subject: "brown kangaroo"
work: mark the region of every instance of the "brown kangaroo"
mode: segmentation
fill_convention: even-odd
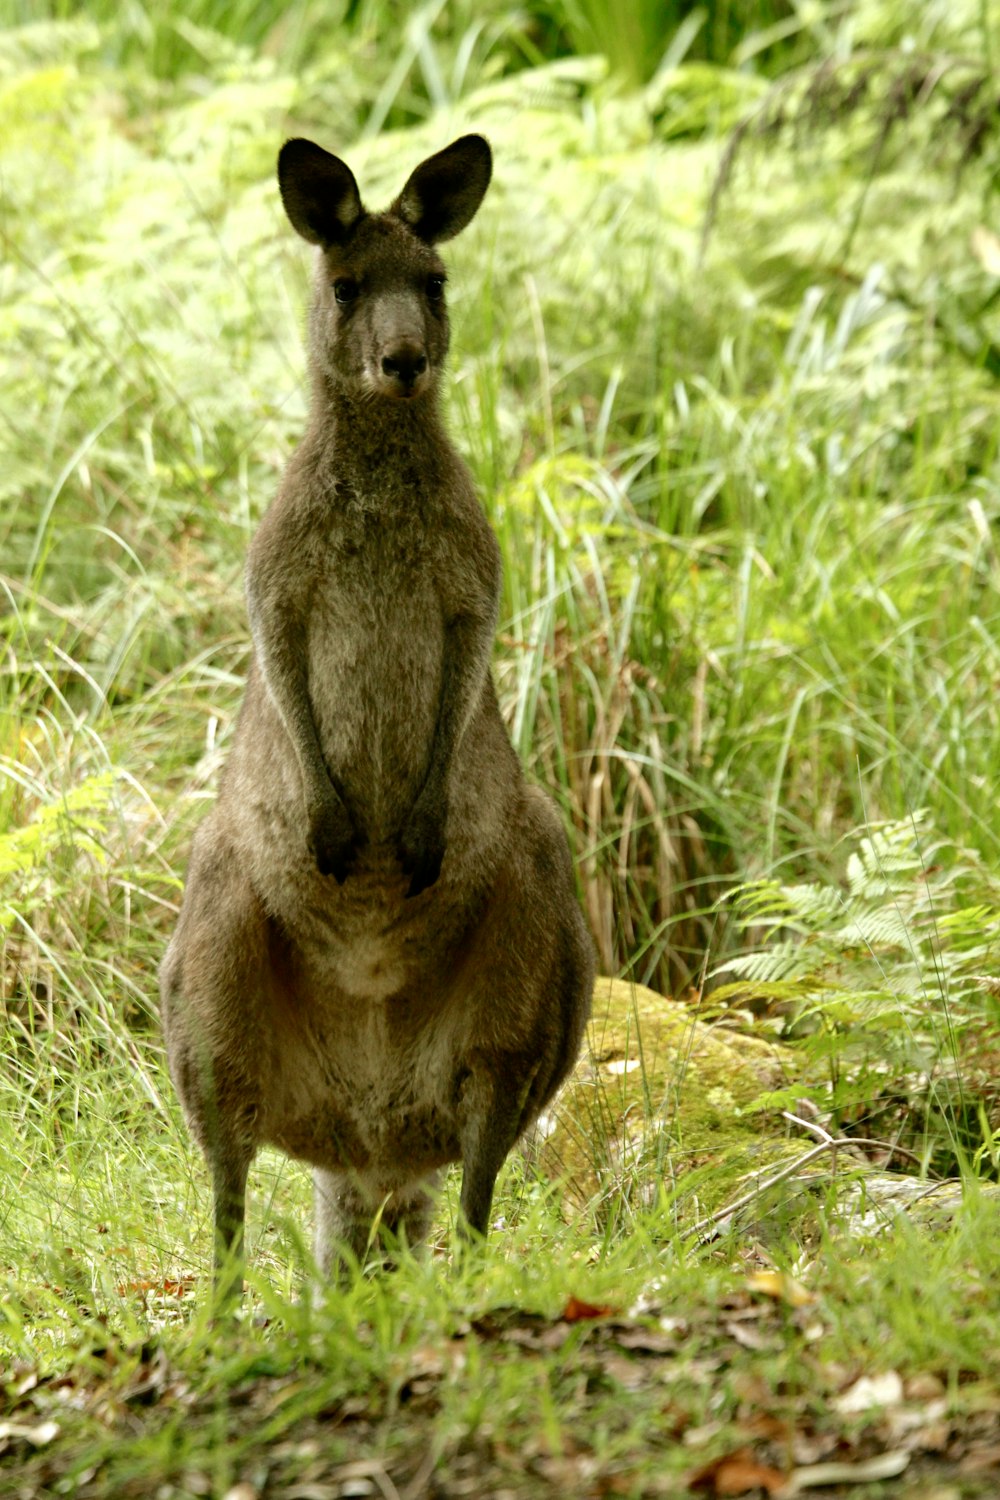
[[[308,140],[289,140],[280,151],[277,177],[293,228],[318,247],[308,338],[312,393],[309,425],[250,547],[245,581],[254,651],[242,709],[216,804],[196,833],[179,922],[160,969],[162,1008],[171,1075],[212,1175],[218,1275],[233,1283],[240,1275],[247,1172],[258,1147],[272,1145],[314,1167],[317,1264],[329,1273],[344,1250],[363,1255],[376,1219],[414,1243],[424,1234],[438,1169],[462,1161],[461,1211],[467,1231],[486,1233],[497,1171],[520,1134],[536,1118],[574,1062],[591,1003],[594,956],[576,899],[568,841],[548,797],[526,784],[500,715],[489,667],[500,589],[500,550],[439,416],[439,387],[449,339],[444,266],[434,247],[468,225],[490,184],[492,154],[484,138],[469,134],[420,164],[387,212],[367,213],[349,167]]]

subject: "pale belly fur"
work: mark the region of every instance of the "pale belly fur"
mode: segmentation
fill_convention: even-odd
[[[308,1002],[283,1018],[280,1037],[272,1037],[274,1073],[267,1095],[265,1137],[269,1143],[312,1165],[351,1172],[373,1192],[387,1192],[459,1156],[457,1114],[464,1071],[456,1030],[459,1017],[442,1004],[430,1014],[417,998],[399,994],[389,1000],[345,994],[342,967],[337,965],[338,984],[326,995],[314,991]],[[374,961],[357,958],[359,987],[378,988],[367,979]]]

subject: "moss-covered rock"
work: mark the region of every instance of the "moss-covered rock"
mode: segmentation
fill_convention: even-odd
[[[701,1185],[700,1206],[713,1208],[745,1172],[756,1170],[763,1144],[788,1134],[777,1113],[750,1107],[762,1094],[794,1083],[797,1062],[791,1050],[698,1018],[696,1006],[660,995],[642,986],[601,977],[595,987],[593,1015],[578,1065],[537,1130],[532,1151],[544,1175],[563,1179],[568,1205],[580,1207],[596,1198],[617,1193],[631,1200],[652,1201],[663,1184],[670,1191]]]
[[[544,1177],[561,1180],[567,1211],[587,1209],[608,1217],[631,1203],[652,1203],[663,1190],[675,1205],[677,1228],[706,1238],[733,1229],[742,1240],[766,1245],[790,1238],[809,1245],[823,1232],[858,1236],[881,1234],[901,1216],[926,1231],[946,1226],[962,1208],[961,1182],[928,1183],[920,1177],[873,1168],[862,1151],[845,1142],[835,1150],[818,1150],[815,1137],[791,1134],[778,1108],[767,1108],[767,1093],[795,1086],[804,1072],[795,1050],[700,1018],[694,1006],[617,979],[599,978],[595,987],[593,1015],[579,1063],[526,1148]],[[735,1208],[717,1227],[708,1221],[723,1206]],[[978,1184],[979,1193],[1000,1193],[996,1184]]]

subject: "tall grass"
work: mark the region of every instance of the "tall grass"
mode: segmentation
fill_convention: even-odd
[[[970,152],[936,88],[907,102],[906,130],[887,131],[903,53],[885,53],[860,98],[810,112],[808,72],[764,97],[749,68],[725,76],[677,50],[651,90],[608,89],[599,66],[536,53],[566,44],[556,20],[421,11],[401,40],[405,76],[370,38],[378,7],[360,5],[322,22],[307,3],[281,12],[96,10],[0,36],[0,132],[4,138],[0,502],[0,962],[3,978],[3,1261],[100,1310],[100,1289],[200,1265],[206,1231],[154,1027],[155,964],[174,918],[189,837],[210,798],[235,720],[249,649],[240,582],[245,548],[305,418],[301,332],[308,266],[279,212],[272,162],[281,135],[306,127],[349,156],[373,203],[389,199],[407,165],[463,129],[484,129],[495,146],[498,179],[483,214],[450,254],[455,321],[451,418],[503,547],[505,592],[495,667],[504,713],[530,774],[555,791],[577,852],[580,889],[603,967],[684,996],[763,932],[732,918],[732,886],[775,877],[786,890],[841,881],[847,831],[924,812],[965,913],[971,873],[997,861],[999,399],[988,356],[1000,344],[992,240],[993,151]],[[904,26],[898,6],[827,10],[808,40],[823,79]],[[919,47],[955,48],[985,34],[988,6],[923,7],[910,21]],[[305,1195],[300,1175],[265,1160],[259,1245]],[[756,104],[724,180],[719,121]],[[960,1017],[967,1036],[991,1035],[992,1011],[966,988]],[[940,993],[931,985],[896,1008],[907,1024]],[[147,22],[156,28],[153,79],[138,41]],[[277,1231],[274,1261],[288,1277],[292,1243]],[[869,955],[836,953],[857,983]],[[996,970],[987,934],[976,939],[987,977]],[[713,232],[701,243],[714,180]],[[933,1032],[941,1066],[952,1042]]]

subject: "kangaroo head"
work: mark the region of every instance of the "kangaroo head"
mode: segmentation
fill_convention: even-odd
[[[322,374],[342,393],[413,401],[435,386],[449,343],[444,266],[434,247],[460,232],[472,220],[490,183],[491,151],[483,136],[465,135],[418,166],[387,211],[373,214],[364,210],[354,175],[343,161],[306,139],[292,139],[282,147],[278,161],[279,187],[286,212],[297,233],[320,248],[310,320],[311,353]]]

